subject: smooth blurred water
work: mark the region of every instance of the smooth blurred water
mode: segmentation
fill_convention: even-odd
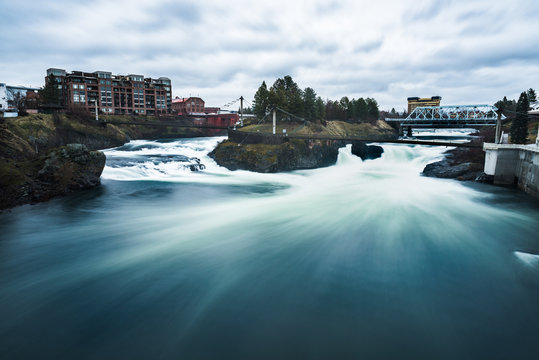
[[[440,158],[444,148],[416,146],[385,145],[382,159],[363,161],[342,148],[335,167],[279,174],[260,174],[243,171],[231,172],[218,166],[205,155],[219,142],[219,137],[168,141],[134,141],[118,149],[107,150],[107,164],[99,188],[37,205],[21,207],[0,215],[0,359],[347,359],[351,358],[446,359],[535,359],[539,358],[539,240],[539,203],[516,190],[419,176],[425,164]]]

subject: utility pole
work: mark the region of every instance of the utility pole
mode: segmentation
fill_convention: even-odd
[[[243,96],[240,96],[240,126],[243,127],[243,100],[244,100]]]
[[[274,107],[273,112],[273,135],[277,134],[276,133],[276,110]]]
[[[497,120],[496,127],[495,142],[496,144],[500,143],[502,123],[501,118],[502,120],[502,110],[498,109],[497,112]]]

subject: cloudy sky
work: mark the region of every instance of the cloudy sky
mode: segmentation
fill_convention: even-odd
[[[517,98],[520,92],[531,87],[539,89],[539,1],[529,0],[403,0],[309,1],[273,0],[269,1],[241,0],[217,1],[127,0],[59,1],[0,0],[0,81],[10,85],[43,86],[46,68],[53,67],[85,71],[107,70],[117,74],[142,74],[148,77],[168,76],[173,81],[173,96],[197,95],[205,99],[208,106],[220,106],[242,95],[250,101],[263,79],[270,85],[276,78],[291,75],[301,88],[312,87],[323,99],[374,97],[384,109],[405,109],[406,97],[440,95],[444,105],[493,103],[502,97]]]

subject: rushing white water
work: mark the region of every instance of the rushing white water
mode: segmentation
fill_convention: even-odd
[[[377,231],[387,241],[403,238],[407,232],[420,230],[433,240],[457,242],[467,238],[467,222],[500,218],[506,221],[526,221],[520,215],[484,203],[493,195],[475,189],[456,181],[424,177],[420,174],[426,164],[441,159],[446,148],[442,147],[397,145],[383,145],[384,151],[381,159],[362,161],[359,157],[352,155],[349,146],[340,149],[337,164],[326,168],[275,174],[263,174],[245,171],[231,171],[219,166],[207,155],[223,138],[199,138],[167,142],[151,141],[134,141],[120,148],[106,151],[108,162],[102,177],[106,180],[133,181],[138,180],[206,184],[214,186],[264,187],[272,190],[270,195],[239,197],[207,206],[192,204],[188,214],[182,214],[182,222],[176,222],[177,214],[172,210],[166,214],[160,213],[154,218],[150,216],[149,221],[168,223],[167,232],[171,232],[187,223],[196,231],[181,229],[186,238],[204,241],[213,230],[238,228],[249,229],[274,224],[276,233],[296,232],[301,229],[320,234],[340,231],[347,232],[369,227],[383,219],[388,219]],[[178,245],[173,241],[156,247],[154,243],[139,249],[144,257],[150,251],[165,253]],[[205,166],[199,171],[192,171],[187,165],[198,161]],[[451,229],[451,236],[439,230],[441,226]],[[224,217],[220,214],[235,214]],[[406,213],[413,216],[401,216]]]
[[[107,160],[100,188],[38,205],[19,208],[0,216],[0,346],[8,358],[164,358],[291,359],[302,358],[425,358],[448,359],[506,358],[535,359],[539,349],[537,341],[539,309],[539,242],[539,206],[516,190],[421,176],[425,164],[441,159],[446,148],[383,144],[384,152],[380,159],[363,161],[351,153],[349,146],[340,149],[337,164],[325,168],[270,174],[226,170],[207,156],[222,138],[200,138],[162,141],[133,141],[119,148],[106,150]]]

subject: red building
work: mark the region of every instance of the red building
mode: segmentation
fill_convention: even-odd
[[[214,129],[207,129],[208,133],[212,135],[222,135],[225,130],[220,128],[224,128],[234,126],[239,120],[238,114],[202,114],[192,118],[194,125],[202,126],[217,127]]]
[[[232,114],[228,113],[230,114],[210,114],[206,115],[206,116],[208,120],[208,124],[211,124],[212,126],[227,127],[235,125],[239,120],[239,115],[237,114]]]
[[[205,107],[204,109],[204,113],[207,114],[219,114],[220,110],[220,108],[218,107]]]
[[[204,114],[204,106],[205,102],[201,98],[197,97],[181,98],[176,97],[172,102],[171,108],[173,113],[180,115],[197,114]]]

